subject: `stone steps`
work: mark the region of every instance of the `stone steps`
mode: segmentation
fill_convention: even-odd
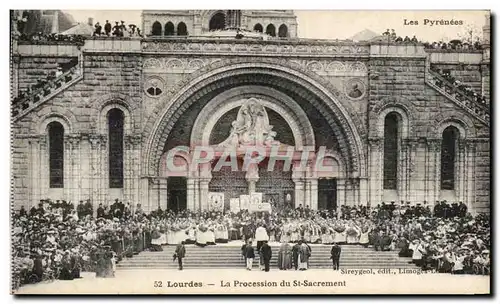
[[[416,266],[409,263],[411,259],[399,257],[397,251],[391,251],[377,252],[370,248],[354,245],[347,245],[342,247],[342,252],[340,266],[346,268],[354,269],[377,268],[416,268]],[[195,246],[186,246],[187,255],[184,262],[186,268],[244,268],[245,263],[241,255],[240,246],[217,245],[202,248]],[[163,251],[157,252],[143,252],[131,258],[127,258],[119,262],[116,266],[120,269],[137,269],[141,268],[168,269],[174,269],[178,267],[177,261],[173,261],[172,257],[175,250],[175,246],[164,246]],[[330,259],[330,254],[331,246],[312,245],[312,255],[309,262],[310,268],[324,269],[328,269],[332,267],[332,263]],[[273,252],[273,256],[270,262],[271,268],[277,268],[277,264],[278,246],[272,246]],[[258,267],[258,253],[254,261],[254,267]]]

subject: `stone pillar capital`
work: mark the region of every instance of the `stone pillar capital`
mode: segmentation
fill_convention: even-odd
[[[441,147],[442,141],[441,139],[430,138],[428,139],[427,140],[427,144],[428,146],[430,151],[435,152],[436,152],[440,151]]]

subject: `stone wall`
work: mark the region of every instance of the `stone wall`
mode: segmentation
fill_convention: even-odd
[[[156,196],[164,186],[160,181],[141,180],[140,164],[147,156],[140,153],[149,138],[141,138],[146,122],[156,108],[168,96],[167,91],[183,89],[178,86],[196,70],[225,56],[155,56],[141,54],[139,49],[129,52],[99,52],[94,49],[83,53],[83,78],[12,125],[13,143],[12,161],[13,193],[16,207],[33,204],[45,197],[75,201],[90,198],[95,205],[119,198],[127,202],[145,201],[153,205],[142,204],[146,209],[163,203]],[[339,194],[350,204],[364,197],[373,204],[382,200],[427,201],[431,203],[442,197],[438,184],[439,168],[438,163],[441,128],[450,122],[466,132],[461,152],[460,167],[465,177],[456,196],[477,207],[477,211],[488,211],[490,196],[490,162],[489,127],[482,124],[456,104],[425,84],[426,56],[417,49],[401,54],[390,54],[395,49],[380,49],[375,50],[371,57],[363,62],[369,69],[352,75],[330,73],[327,68],[314,71],[330,83],[341,103],[354,109],[349,115],[361,120],[370,138],[363,138],[364,150],[368,157],[368,185],[360,185],[351,180],[339,182]],[[115,105],[125,112],[125,181],[123,190],[109,189],[107,174],[107,137],[106,112]],[[395,195],[382,189],[383,147],[381,122],[389,111],[395,111],[402,117],[401,128],[399,187]],[[48,148],[46,144],[46,124],[55,119],[62,122],[66,130],[65,151],[65,189],[48,189]],[[28,86],[61,63],[69,61],[71,57],[24,57],[19,58],[18,79],[20,88]],[[183,114],[184,118],[174,126],[167,148],[181,143],[188,143],[194,121],[206,102],[221,92],[216,89],[208,93]],[[295,95],[295,100],[305,111],[315,130],[316,143],[334,143],[333,148],[339,148],[332,129],[319,127],[327,124],[319,118],[319,111],[308,106],[308,101]],[[485,86],[486,78],[477,65],[458,67],[455,76],[467,79],[475,86]],[[357,100],[349,99],[345,92],[345,84],[355,78],[366,85],[367,93]],[[150,80],[155,77],[161,80],[163,94],[154,98],[145,93]],[[331,61],[348,62],[344,58],[324,59],[324,66],[329,68]],[[145,61],[150,59],[159,60],[160,66],[149,65]],[[314,58],[303,62],[306,69],[312,61],[318,63]],[[440,69],[449,65],[440,64]],[[95,45],[102,43],[96,39]]]

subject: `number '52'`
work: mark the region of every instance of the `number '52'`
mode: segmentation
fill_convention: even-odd
[[[155,288],[160,287],[162,287],[162,281],[154,281],[154,286]]]

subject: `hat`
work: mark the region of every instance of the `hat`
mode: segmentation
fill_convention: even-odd
[[[488,254],[489,252],[490,251],[486,249],[481,252],[483,254]]]

